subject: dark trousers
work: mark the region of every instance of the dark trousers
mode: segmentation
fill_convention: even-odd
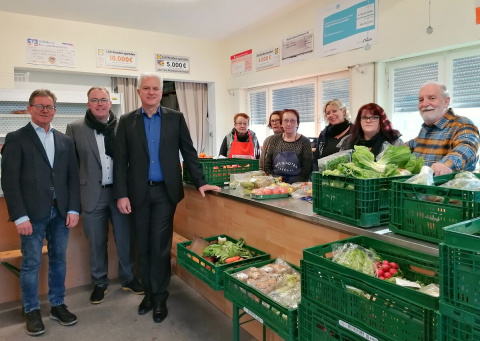
[[[171,271],[171,264],[170,257],[173,233],[173,222],[176,206],[169,197],[164,183],[156,186],[148,187],[148,190],[146,202],[140,207],[133,207],[132,211],[134,228],[136,236],[138,257],[143,285],[145,291],[145,295],[150,297],[154,304],[165,304],[169,293],[167,289],[170,281]]]

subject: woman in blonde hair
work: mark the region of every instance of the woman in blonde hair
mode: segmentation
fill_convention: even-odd
[[[346,106],[337,98],[326,103],[324,107],[324,115],[325,119],[328,123],[327,127],[320,133],[316,146],[316,149],[313,155],[313,170],[318,171],[318,159],[319,159],[337,152],[340,150],[339,144],[343,137],[349,134],[352,126],[348,116]]]

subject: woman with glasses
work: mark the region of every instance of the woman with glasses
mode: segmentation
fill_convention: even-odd
[[[349,116],[345,105],[337,98],[326,103],[324,107],[324,115],[325,121],[329,123],[326,128],[321,132],[317,141],[316,148],[313,157],[313,170],[318,171],[318,159],[335,153],[340,150],[339,143],[345,136],[349,134],[352,125],[349,120]]]
[[[266,153],[264,169],[266,175],[281,176],[283,181],[289,183],[308,181],[311,173],[311,164],[312,154],[310,140],[297,132],[300,121],[299,113],[293,109],[285,109],[281,115],[281,121],[284,132],[272,136]]]
[[[249,116],[244,113],[239,113],[234,116],[234,127],[225,137],[220,148],[219,154],[229,158],[243,158],[258,159],[260,156],[260,148],[258,140],[255,133],[248,128],[249,124]]]
[[[276,134],[283,133],[283,129],[281,123],[281,117],[282,111],[278,110],[280,111],[273,111],[270,115],[269,120],[268,127],[272,129],[274,134]],[[272,135],[270,136],[269,136],[265,139],[261,150],[261,154],[259,162],[259,166],[260,170],[264,170],[264,167],[266,152],[268,149],[270,142],[270,140],[273,135]]]
[[[370,103],[362,106],[358,111],[357,117],[351,130],[351,134],[342,139],[341,144],[341,150],[351,149],[356,145],[367,146],[377,159],[377,157],[389,144],[397,146],[400,145],[404,145],[404,143],[400,137],[401,135],[399,131],[392,128],[392,125],[383,109],[378,105],[374,103]]]

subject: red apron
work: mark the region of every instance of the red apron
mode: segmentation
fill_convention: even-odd
[[[249,139],[249,142],[238,142],[237,137],[237,133],[236,130],[234,136],[234,140],[232,143],[228,157],[229,158],[244,158],[253,159],[255,158],[254,151],[254,147],[250,132],[248,131],[247,131]]]

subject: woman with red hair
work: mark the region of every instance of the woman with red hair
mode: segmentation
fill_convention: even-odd
[[[376,158],[389,144],[397,146],[405,144],[400,137],[401,135],[399,131],[392,128],[392,125],[382,107],[374,103],[370,103],[362,106],[359,110],[350,134],[344,137],[340,142],[341,150],[351,149],[356,145],[367,146]]]

